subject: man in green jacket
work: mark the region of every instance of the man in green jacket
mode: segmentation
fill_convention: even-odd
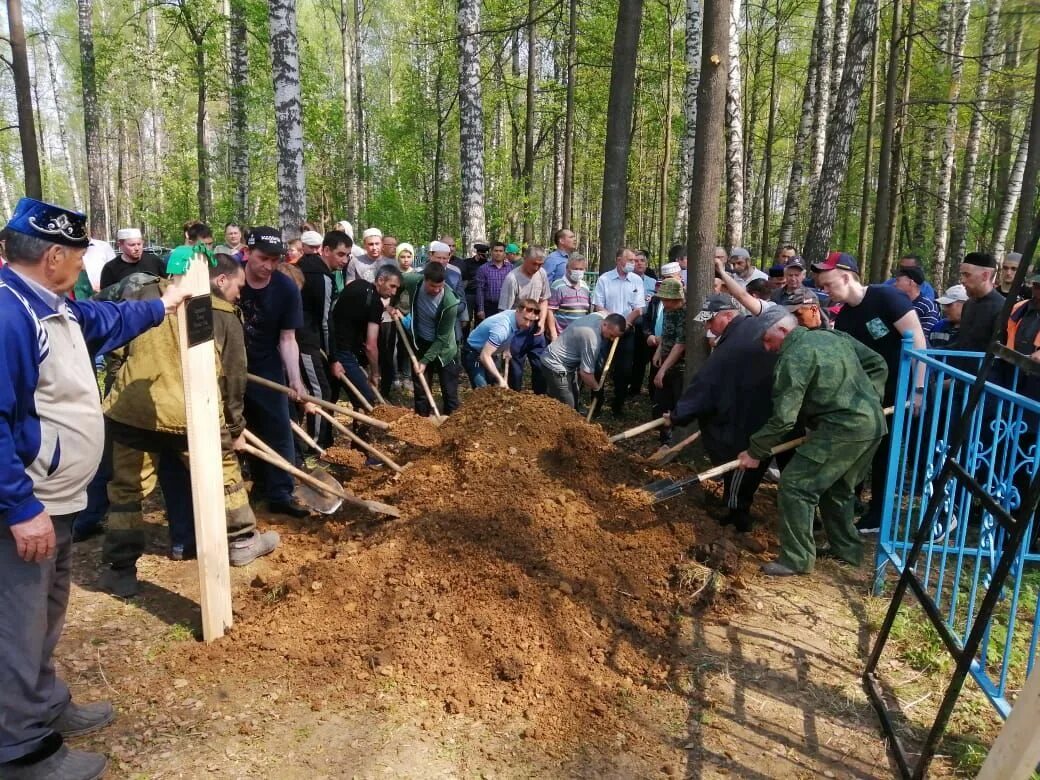
[[[411,302],[411,313],[403,321],[410,334],[419,363],[413,372],[414,410],[420,416],[430,416],[432,410],[420,383],[419,376],[426,376],[428,383],[435,375],[441,384],[444,414],[449,414],[459,407],[458,393],[461,371],[458,344],[456,338],[456,323],[460,306],[459,298],[446,285],[446,270],[440,263],[427,263],[422,273],[408,273],[403,276],[403,288]],[[401,312],[393,310],[391,316],[402,318]]]
[[[774,373],[772,418],[752,436],[747,450],[738,455],[742,468],[756,468],[800,421],[810,431],[806,442],[797,449],[792,460],[782,472],[778,498],[781,552],[777,560],[761,567],[768,576],[787,576],[812,572],[816,557],[812,528],[817,505],[830,543],[828,555],[858,566],[863,560],[862,542],[853,523],[854,489],[865,475],[886,428],[881,402],[888,371],[882,356],[844,333],[824,329],[810,330],[799,326],[795,316],[781,309],[761,315],[766,318],[763,344],[768,351],[780,353]]]
[[[130,342],[104,405],[107,431],[112,438],[113,475],[108,487],[110,506],[102,563],[101,588],[125,599],[137,595],[139,588],[135,567],[145,548],[145,527],[142,502],[155,489],[158,461],[168,458],[180,465],[187,483],[188,469],[187,423],[176,317],[169,317],[166,322]],[[217,265],[210,267],[214,343],[218,354],[218,384],[221,396],[222,465],[230,564],[241,567],[277,548],[280,539],[275,531],[258,532],[235,451],[244,437],[243,399],[246,386],[246,357],[243,327],[235,307],[245,276],[241,266],[229,254],[216,254]]]

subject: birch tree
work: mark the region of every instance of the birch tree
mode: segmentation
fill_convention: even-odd
[[[739,22],[741,11],[741,0],[730,0],[730,14],[728,72],[725,125],[727,136],[726,172],[727,188],[726,244],[729,248],[741,246],[743,242],[744,204],[744,141],[741,96],[741,79]]]
[[[844,70],[835,104],[827,129],[827,144],[819,185],[813,195],[809,226],[803,256],[809,264],[824,261],[833,232],[839,197],[847,174],[851,144],[870,52],[877,29],[878,0],[858,0],[850,26],[850,37]]]
[[[93,35],[93,9],[92,0],[77,0],[81,79],[87,168],[89,225],[91,236],[102,238],[109,236],[108,227],[107,202],[105,190],[104,163],[100,122],[100,114],[96,83],[96,65]]]
[[[940,163],[937,188],[938,198],[935,215],[933,263],[932,271],[935,279],[941,281],[947,278],[946,267],[950,212],[953,195],[953,171],[958,120],[958,108],[964,63],[964,52],[970,8],[970,0],[956,0],[951,10],[952,35],[946,35],[951,44],[951,52],[943,70],[949,73],[948,105],[942,143],[942,158]]]
[[[877,187],[877,200],[871,245],[870,276],[873,281],[880,281],[886,270],[886,251],[889,231],[894,228],[890,223],[890,206],[894,196],[893,180],[897,163],[893,152],[896,118],[896,104],[899,81],[899,52],[902,33],[902,0],[892,0],[891,32],[888,50],[884,107]]]
[[[473,242],[486,237],[484,163],[484,115],[481,86],[479,52],[480,0],[459,0],[458,9],[459,56],[460,62],[459,89],[460,145],[462,196],[462,238],[464,251],[468,252]]]
[[[1029,138],[1027,157],[1023,173],[1022,194],[1019,203],[1013,249],[1019,252],[1024,252],[1035,223],[1035,211],[1037,204],[1037,184],[1040,177],[1040,52],[1038,54],[1033,86],[1033,95],[1027,134]]]
[[[274,92],[275,121],[278,153],[277,162],[277,181],[280,226],[286,239],[297,238],[306,215],[306,199],[299,59],[295,0],[268,0]]]
[[[697,99],[700,74],[702,23],[702,0],[685,0],[685,47],[684,60],[686,68],[683,96],[684,129],[680,145],[677,206],[673,234],[675,238],[680,239],[686,234],[689,218],[689,199],[693,181],[695,144],[697,127]]]
[[[234,212],[237,219],[244,220],[248,213],[249,169],[247,109],[249,66],[246,42],[247,29],[245,18],[244,0],[230,0],[230,35],[233,43],[229,55],[230,77],[229,111],[230,127],[230,165],[231,177],[234,183]]]
[[[59,120],[58,125],[59,144],[67,178],[70,186],[74,207],[82,210],[85,206],[82,200],[71,155],[67,123]],[[42,33],[48,69],[50,86],[55,109],[59,116],[65,115],[62,109],[62,97],[58,87],[58,83],[56,66],[57,60],[54,49],[54,43],[51,34],[45,29]]]
[[[834,0],[820,0],[820,14],[817,21],[822,24],[820,43],[822,49],[818,56],[816,79],[817,91],[814,106],[810,156],[810,173],[809,182],[810,194],[815,193],[824,162],[828,130],[827,125],[834,99],[831,94],[831,53],[834,43]]]
[[[1018,145],[1014,162],[1009,172],[1008,178],[1004,189],[995,223],[994,234],[991,249],[992,253],[998,260],[1003,256],[1008,233],[1012,219],[1017,207],[1022,190],[1023,177],[1025,170],[1029,144],[1029,126],[1023,132]]]

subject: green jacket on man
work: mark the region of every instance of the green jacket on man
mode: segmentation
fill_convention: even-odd
[[[456,323],[460,304],[457,295],[445,284],[442,299],[437,309],[436,338],[427,349],[417,356],[420,362],[427,366],[439,360],[442,365],[447,365],[457,357],[459,350],[456,334]],[[410,327],[413,343],[418,344],[415,320],[417,315],[416,298],[425,278],[421,272],[410,272],[403,275],[403,287],[411,302]]]

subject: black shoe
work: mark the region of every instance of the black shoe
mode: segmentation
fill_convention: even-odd
[[[871,535],[878,534],[880,529],[880,518],[868,513],[861,518],[859,522],[855,526],[860,535]]]
[[[753,518],[750,513],[744,510],[734,509],[730,509],[726,515],[719,519],[720,526],[733,526],[738,533],[746,533],[752,530],[753,526]]]
[[[846,559],[838,555],[829,546],[827,547],[817,548],[816,557],[819,559],[826,559],[838,561],[854,567],[859,567],[862,563],[862,561],[856,562]]]
[[[285,515],[299,519],[307,517],[311,514],[310,510],[294,500],[286,502],[272,501],[268,502],[268,510],[272,513]]]
[[[99,580],[99,587],[104,591],[121,598],[133,598],[139,594],[139,582],[136,575],[136,567],[118,569],[110,568],[103,571]]]
[[[90,539],[105,533],[105,526],[103,522],[99,522],[84,529],[74,527],[72,532],[71,539],[72,543],[79,543]]]
[[[110,702],[100,701],[80,705],[70,701],[66,708],[58,718],[50,724],[50,728],[58,732],[65,738],[79,737],[98,731],[112,722],[115,717],[115,712]]]
[[[0,776],[8,780],[97,780],[104,775],[108,762],[104,755],[85,751],[71,750],[62,743],[57,751],[43,759],[30,764],[14,763],[0,764]]]

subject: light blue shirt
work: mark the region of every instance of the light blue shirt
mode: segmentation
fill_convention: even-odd
[[[489,342],[498,349],[510,343],[513,336],[517,331],[515,310],[510,310],[493,315],[483,320],[477,327],[472,330],[467,339],[467,345],[479,353]]]
[[[645,287],[642,279],[634,273],[621,274],[615,269],[602,274],[597,281],[594,293],[593,304],[597,307],[609,313],[617,313],[627,318],[632,311],[637,309],[642,310],[645,305]]]
[[[550,285],[554,282],[565,277],[569,255],[563,252],[559,249],[556,249],[546,257],[543,267],[548,277]]]
[[[658,280],[648,275],[644,275],[642,278],[645,290],[645,299],[644,303],[648,304],[653,295],[655,294]]]

